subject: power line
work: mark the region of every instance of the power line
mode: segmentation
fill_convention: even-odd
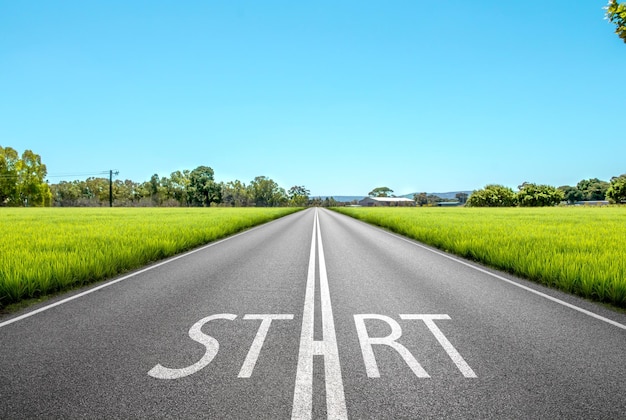
[[[99,175],[109,175],[109,171],[96,172],[92,172],[72,173],[61,173],[49,175],[46,175],[45,178],[60,178],[79,177]],[[4,174],[0,174],[0,179],[11,179],[19,177],[23,175],[19,173],[6,173]]]
[[[47,177],[52,178],[73,177],[86,176],[101,175],[105,175],[109,174],[109,173],[108,169],[107,171],[95,172],[72,173],[62,173],[51,175],[47,175]]]

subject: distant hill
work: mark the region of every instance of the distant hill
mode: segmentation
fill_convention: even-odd
[[[453,191],[455,192],[435,193],[425,193],[428,195],[432,195],[437,196],[443,199],[456,199],[456,195],[459,193],[466,193],[468,196],[472,194],[473,191]],[[422,192],[418,192],[414,193],[408,194],[401,196],[412,199],[415,194],[419,194]]]
[[[359,201],[367,196],[362,195],[358,196],[327,196],[323,195],[319,198],[324,199],[330,197],[334,198],[337,202],[351,202],[355,200]],[[443,199],[455,199],[457,193],[465,193],[469,196],[474,191],[454,191],[456,192],[434,193],[425,193],[428,195],[434,195],[439,197]],[[398,197],[403,197],[413,199],[415,194],[420,194],[418,193],[412,193],[410,194],[406,194]],[[316,198],[319,196],[312,196],[312,198]]]
[[[359,201],[365,197],[366,196],[360,195],[362,196],[329,196],[324,195],[320,196],[311,196],[311,198],[315,198],[320,197],[322,200],[328,197],[328,198],[333,197],[336,201],[341,202],[351,202],[354,200]]]

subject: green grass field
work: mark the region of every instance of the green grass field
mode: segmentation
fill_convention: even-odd
[[[185,208],[159,209],[91,208],[81,209],[73,208],[5,209],[0,209],[0,308],[25,299],[34,298],[111,277],[124,272],[216,240],[298,210],[294,208]]]
[[[556,207],[549,208],[335,208],[340,212],[455,254],[577,295],[626,308],[626,207]]]

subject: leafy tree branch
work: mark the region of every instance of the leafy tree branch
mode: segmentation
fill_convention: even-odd
[[[606,19],[610,22],[616,25],[615,33],[626,43],[626,3],[620,3],[616,0],[609,0],[607,6],[605,6],[606,14]]]

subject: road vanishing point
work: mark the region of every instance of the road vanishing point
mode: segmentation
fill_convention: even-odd
[[[0,419],[41,418],[374,419],[466,418],[479,419],[626,419],[626,314],[474,264],[331,211],[311,208],[119,277],[0,320]]]

